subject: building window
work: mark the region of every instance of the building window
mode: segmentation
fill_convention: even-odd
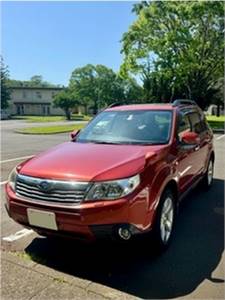
[[[23,93],[23,98],[26,98],[27,97],[27,93],[28,92],[24,91],[23,91],[22,95]]]
[[[45,115],[46,113],[46,106],[44,105],[42,105],[42,115]]]
[[[20,105],[16,105],[17,113],[19,115],[24,115],[24,105],[18,104]]]
[[[50,115],[50,106],[48,105],[43,104],[42,106],[41,104],[42,114],[43,115]]]
[[[42,98],[41,92],[37,91],[36,93],[36,97],[40,99]]]

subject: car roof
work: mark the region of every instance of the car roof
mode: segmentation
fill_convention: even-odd
[[[179,105],[174,106],[172,103],[153,103],[149,104],[139,104],[125,105],[121,105],[110,107],[105,109],[105,111],[127,111],[136,110],[134,111],[141,110],[178,110],[185,109],[189,110],[192,109],[196,109],[197,105],[189,105],[185,104]]]
[[[105,111],[122,111],[139,110],[173,110],[174,108],[171,103],[165,104],[159,104],[155,103],[157,104],[140,104],[124,105],[120,105],[107,108],[106,109]]]

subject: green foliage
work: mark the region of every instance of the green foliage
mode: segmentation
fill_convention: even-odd
[[[55,107],[58,107],[64,110],[66,117],[69,121],[71,118],[71,109],[75,107],[75,106],[79,104],[79,101],[76,100],[74,96],[69,89],[66,89],[56,94],[54,97],[53,103]]]
[[[122,41],[122,51],[125,56],[120,72],[124,78],[132,74],[139,75],[143,82],[145,93],[145,97],[163,102],[168,101],[174,98],[188,98],[195,99],[202,108],[206,107],[212,100],[217,97],[218,89],[216,84],[219,78],[223,77],[224,39],[223,40],[224,28],[224,6],[222,1],[145,1],[135,5],[133,10],[137,15],[137,19],[123,36]]]
[[[122,77],[118,77],[118,82],[120,82],[122,93],[121,98],[119,98],[120,102],[127,104],[142,103],[144,100],[143,88],[136,82],[136,80],[129,77],[125,79],[122,79]]]
[[[34,83],[36,85],[40,85],[43,81],[43,77],[40,75],[35,75],[30,78],[31,83]]]
[[[8,108],[9,104],[8,102],[10,99],[10,89],[8,83],[9,73],[8,68],[9,67],[5,66],[2,56],[1,58],[0,64],[1,82],[1,109],[5,109]]]
[[[134,79],[132,80],[128,78],[124,79],[119,76],[111,69],[103,65],[93,65],[89,64],[81,68],[78,68],[73,71],[70,79],[69,88],[74,98],[86,107],[92,107],[95,114],[98,110],[98,109],[109,105],[114,102],[124,102],[135,99],[137,101],[142,99],[142,90],[141,88]]]
[[[10,79],[8,81],[10,87],[60,87],[60,85],[56,85],[43,80],[43,77],[40,75],[35,75],[31,77],[30,80],[25,81]]]

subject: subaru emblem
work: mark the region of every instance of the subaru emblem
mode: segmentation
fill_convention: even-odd
[[[49,191],[51,186],[49,182],[45,181],[43,181],[39,184],[39,188],[43,191],[45,192]]]

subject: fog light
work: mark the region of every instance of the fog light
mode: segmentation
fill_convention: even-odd
[[[130,233],[129,229],[125,228],[119,228],[118,233],[121,238],[125,240],[129,240],[131,237],[131,231]]]

